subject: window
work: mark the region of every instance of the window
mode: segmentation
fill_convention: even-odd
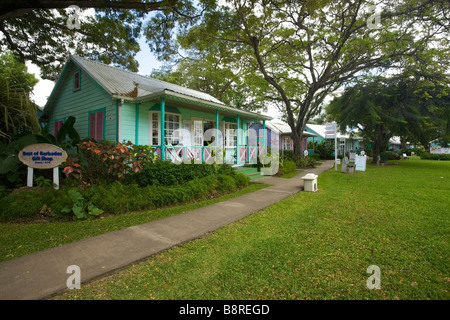
[[[181,128],[181,115],[175,114],[165,113],[165,121],[164,126],[165,130],[164,133],[165,141],[165,145],[171,144],[175,145],[179,144],[179,137],[174,136],[174,131]],[[160,112],[150,111],[149,115],[150,119],[150,140],[152,146],[159,146],[161,143],[160,117]]]
[[[228,147],[236,147],[237,145],[237,124],[231,123],[225,123],[225,146]]]
[[[152,146],[156,146],[160,145],[160,122],[159,113],[157,112],[150,112],[150,141]]]
[[[289,137],[284,136],[283,139],[283,150],[289,150],[293,149],[291,147],[291,138]]]
[[[103,140],[104,138],[104,124],[105,110],[103,109],[104,110],[93,111],[89,113],[89,137],[90,139],[94,139],[97,141]]]
[[[353,140],[349,140],[351,141],[348,141],[348,146],[349,150],[354,150],[354,146],[355,144]]]
[[[181,119],[180,115],[167,113],[165,115],[165,143],[166,145],[170,143],[174,145],[180,144],[179,143],[179,137],[177,136],[172,136],[174,135],[174,131],[181,128]]]
[[[64,122],[63,120],[56,120],[54,123],[54,136],[56,137]]]
[[[203,144],[203,120],[201,119],[192,118],[193,124],[191,127],[191,137],[192,145],[195,146],[202,146]]]
[[[81,85],[81,77],[80,72],[79,70],[74,73],[73,84],[73,91],[76,91],[80,89]]]

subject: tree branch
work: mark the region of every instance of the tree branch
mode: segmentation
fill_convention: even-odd
[[[72,5],[75,5],[81,8],[102,8],[125,9],[133,9],[146,12],[161,10],[166,7],[174,7],[178,0],[167,0],[152,2],[120,1],[101,0],[85,1],[78,1],[74,0],[70,1],[64,1],[42,0],[38,1],[26,0],[15,0],[13,1],[7,1],[0,10],[0,21],[8,19],[20,17],[29,12],[38,9],[61,9],[66,8]]]

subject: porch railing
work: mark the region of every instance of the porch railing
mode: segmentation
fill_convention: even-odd
[[[165,146],[165,156],[166,160],[170,160],[172,162],[177,163],[193,161],[200,163],[204,162],[208,163],[219,162],[231,164],[248,163],[257,163],[257,157],[263,154],[264,148],[265,147],[259,146],[239,145],[239,159],[237,159],[237,147],[227,147],[205,146]],[[156,155],[161,159],[161,146],[152,146],[156,151]]]

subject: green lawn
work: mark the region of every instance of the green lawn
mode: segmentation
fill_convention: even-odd
[[[382,167],[368,166],[367,171],[350,175],[330,170],[320,175],[318,181],[319,193],[301,192],[242,220],[222,228],[205,237],[164,252],[110,276],[84,285],[78,290],[73,290],[55,298],[64,299],[297,299],[450,299],[450,281],[449,237],[450,225],[450,162],[413,160],[407,161],[390,161],[393,165]],[[366,271],[369,265],[378,265],[381,271],[381,290],[369,290],[366,285],[369,275]]]
[[[234,193],[204,201],[165,208],[112,216],[91,220],[71,222],[37,223],[28,224],[8,223],[0,223],[0,261],[8,260],[38,251],[80,240],[86,238],[140,224],[178,214],[232,198],[267,187],[269,185],[257,184],[252,184]]]

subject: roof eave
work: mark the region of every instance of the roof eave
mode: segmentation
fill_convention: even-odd
[[[216,109],[220,109],[226,111],[248,116],[257,119],[268,120],[272,120],[272,117],[251,112],[237,109],[229,107],[224,104],[214,103],[216,102],[201,99],[179,93],[175,92],[171,90],[165,90],[138,97],[130,97],[119,95],[112,95],[112,99],[122,99],[126,101],[135,102],[137,103],[147,101],[158,98],[165,97],[171,97],[184,99],[195,103],[199,103],[208,107]]]

